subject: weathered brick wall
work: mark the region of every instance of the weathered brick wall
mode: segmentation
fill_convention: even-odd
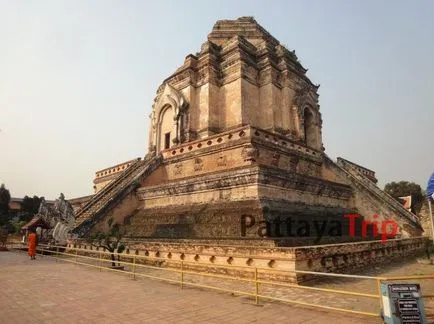
[[[196,240],[184,240],[182,244],[166,241],[132,240],[124,241],[128,248],[121,256],[121,260],[132,262],[132,257],[136,256],[136,262],[162,267],[172,267],[179,268],[184,261],[184,269],[205,272],[232,275],[251,278],[253,272],[256,267],[260,269],[260,278],[270,280],[289,282],[301,282],[314,276],[290,272],[294,270],[337,273],[350,272],[365,267],[379,264],[410,255],[416,255],[424,250],[424,238],[405,239],[389,240],[385,242],[378,241],[286,248],[257,246],[241,245],[231,245],[205,244]],[[88,255],[97,256],[95,248],[91,249],[89,244],[77,242],[75,247],[86,248]]]
[[[283,272],[278,270],[294,270],[294,254],[292,248],[277,249],[269,247],[258,247],[246,245],[229,245],[201,244],[193,240],[189,241],[185,240],[184,243],[138,240],[130,240],[124,242],[128,247],[125,252],[121,254],[121,261],[132,262],[132,257],[136,256],[136,263],[144,264],[161,267],[167,267],[180,268],[182,260],[184,270],[188,270],[250,278],[253,276],[255,267],[261,268],[259,279],[270,280],[294,281],[294,274],[290,272]],[[79,253],[98,257],[97,251],[87,243],[77,241],[74,246],[82,249],[86,249],[86,253],[82,251]],[[68,247],[74,247],[73,243]],[[104,259],[108,259],[107,254]]]
[[[122,224],[125,222],[125,218],[134,213],[137,209],[139,205],[139,202],[135,193],[131,193],[120,201],[118,205],[109,211],[107,213],[100,221],[95,224],[95,226],[91,228],[90,234],[100,232],[107,232],[109,228],[108,222],[111,218],[114,224],[119,223],[117,224]]]
[[[378,264],[411,255],[416,255],[423,252],[425,244],[424,238],[420,237],[419,238],[401,239],[382,241],[363,242],[303,247],[299,247],[295,248],[296,270],[327,272],[350,272],[357,269]]]

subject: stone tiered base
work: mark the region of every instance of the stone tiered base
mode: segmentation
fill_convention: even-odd
[[[169,240],[129,240],[125,241],[128,248],[122,255],[123,260],[131,261],[133,256],[137,256],[136,263],[150,264],[162,267],[172,267],[179,268],[184,260],[184,268],[196,271],[231,275],[251,278],[256,267],[258,269],[259,279],[289,282],[300,282],[318,277],[310,275],[290,272],[296,270],[300,271],[333,272],[340,273],[378,264],[411,255],[417,255],[424,251],[424,238],[413,238],[411,239],[397,239],[384,242],[378,241],[296,247],[284,247],[260,246],[257,241],[254,245],[248,245],[252,242],[247,240],[241,245],[221,245],[211,241],[185,240],[176,243]],[[84,244],[76,243],[76,247],[87,248],[89,255],[96,252]],[[270,241],[264,241],[265,245]],[[140,258],[140,256],[149,258]]]

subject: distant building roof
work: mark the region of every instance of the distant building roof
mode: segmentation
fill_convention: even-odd
[[[22,207],[22,203],[24,199],[25,198],[20,198],[12,197],[10,200],[9,205],[9,209],[15,211],[20,211]],[[46,202],[48,205],[52,205],[56,202],[53,200],[46,200]]]
[[[26,230],[30,229],[31,228],[35,228],[40,227],[45,229],[49,229],[50,228],[48,224],[39,216],[34,216],[30,221],[23,226],[22,227],[21,229]]]
[[[91,195],[83,196],[70,199],[67,199],[67,200],[71,205],[74,204],[80,203],[88,200],[92,198],[94,196],[93,194]]]
[[[21,198],[11,197],[10,200],[10,202],[16,202],[21,203],[24,199],[25,198]],[[46,203],[50,204],[54,204],[55,202],[55,200],[45,200]],[[32,198],[31,196],[30,198]]]

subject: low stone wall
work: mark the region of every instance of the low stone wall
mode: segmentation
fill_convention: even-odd
[[[371,265],[379,264],[410,255],[416,255],[424,251],[425,243],[425,238],[420,237],[416,238],[400,239],[395,239],[384,241],[377,241],[337,244],[300,247],[295,248],[296,261],[295,268],[297,270],[321,272],[335,272],[339,273],[348,272]]]
[[[259,268],[258,273],[258,279],[289,282],[300,282],[312,279],[312,276],[290,272],[296,270],[322,272],[333,272],[337,273],[348,272],[370,265],[379,264],[383,262],[424,251],[424,238],[389,240],[385,242],[377,241],[285,248],[287,247],[271,247],[240,245],[229,245],[205,244],[192,240],[181,243],[153,241],[126,241],[127,249],[121,256],[121,260],[131,262],[133,256],[143,256],[148,258],[136,258],[136,263],[148,264],[154,266],[180,268],[182,260],[184,270],[189,270],[253,278],[255,268]],[[96,249],[88,244],[78,242],[67,246],[87,249],[89,255],[95,254]]]
[[[251,278],[253,279],[255,268],[261,268],[258,274],[258,279],[269,280],[274,280],[294,282],[295,278],[294,273],[290,272],[283,272],[280,270],[294,270],[295,261],[293,248],[278,248],[242,245],[223,245],[201,244],[192,240],[183,243],[179,243],[155,241],[124,241],[127,247],[126,251],[122,254],[121,259],[131,262],[131,256],[137,255],[136,263],[148,264],[154,266],[179,268],[183,260],[184,270],[189,270]],[[68,244],[69,248],[75,247],[88,250],[88,255],[93,254],[97,251],[95,247],[91,247],[88,243],[82,243],[78,242],[75,244]],[[139,256],[149,257],[149,259],[143,258]]]

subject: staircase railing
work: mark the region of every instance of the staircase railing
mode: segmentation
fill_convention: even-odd
[[[380,189],[368,179],[366,179],[362,176],[357,174],[353,174],[354,178],[355,177],[362,182],[371,189],[375,191],[379,196],[393,206],[401,211],[402,213],[406,214],[406,217],[409,218],[415,222],[419,222],[418,221],[417,217],[406,209],[394,199],[391,196],[384,192]]]
[[[381,199],[393,207],[393,208],[398,210],[404,217],[417,224],[419,224],[418,218],[412,213],[407,210],[400,204],[389,195],[380,189],[370,180],[362,175],[358,174],[357,171],[351,172],[345,167],[333,162],[330,158],[326,156],[327,160],[328,159],[342,171],[359,184],[374,193]]]
[[[85,222],[96,215],[98,215],[102,211],[110,207],[110,203],[114,201],[116,197],[124,193],[125,189],[127,189],[133,184],[148,171],[151,172],[161,163],[161,156],[158,156],[151,159],[146,159],[135,164],[134,168],[130,169],[129,173],[124,175],[120,181],[117,181],[116,185],[111,186],[110,190],[106,191],[106,194],[99,197],[99,199],[94,201],[92,205],[88,207],[88,208],[76,222],[75,229],[79,227]]]
[[[123,172],[113,181],[107,185],[100,191],[89,200],[78,212],[76,216],[77,219],[81,218],[82,215],[98,201],[104,196],[110,193],[121,181],[127,177],[142,164],[140,158],[139,158],[136,162],[131,165]]]

